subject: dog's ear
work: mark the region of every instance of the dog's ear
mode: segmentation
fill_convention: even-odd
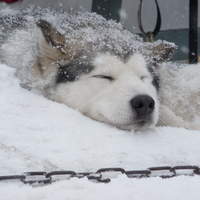
[[[177,46],[173,43],[157,41],[158,42],[150,43],[146,43],[146,44],[142,49],[142,50],[147,57],[149,57],[150,62],[155,63],[161,63],[168,60],[172,57],[175,52],[177,48]]]
[[[64,36],[54,28],[52,27],[50,23],[44,20],[39,20],[37,23],[37,25],[41,30],[44,37],[44,38],[48,44],[54,47],[58,47],[60,45],[64,44],[65,40]]]
[[[73,57],[81,52],[83,48],[83,43],[78,43],[77,41],[77,44],[73,43],[71,43],[68,41],[67,40],[64,35],[63,35],[57,30],[48,22],[44,20],[40,20],[37,23],[38,28],[39,26],[39,49],[41,56],[46,57],[54,61],[67,60],[71,60]]]
[[[38,29],[39,27],[38,32],[39,35],[38,39],[40,55],[41,58],[47,58],[52,60],[53,61],[59,60],[62,59],[63,55],[62,50],[63,46],[65,43],[65,37],[54,28],[51,25],[51,24],[44,20],[39,20],[37,23]]]

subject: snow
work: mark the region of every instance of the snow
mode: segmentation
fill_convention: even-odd
[[[162,50],[159,50],[159,54],[156,54],[156,58],[152,56],[153,52],[155,46],[159,46],[161,43],[167,47],[174,50],[178,47],[174,43],[158,40],[153,43],[144,43],[142,38],[135,34],[133,34],[129,31],[125,29],[121,23],[117,23],[113,20],[107,20],[98,14],[89,12],[72,10],[71,12],[57,11],[49,9],[31,7],[24,10],[17,10],[6,8],[0,9],[0,14],[2,26],[0,29],[1,37],[0,39],[3,44],[2,47],[3,51],[1,51],[2,57],[13,55],[17,56],[22,55],[26,55],[26,60],[22,60],[22,56],[17,63],[10,62],[9,66],[18,67],[22,65],[29,66],[32,59],[29,54],[36,54],[37,48],[34,46],[37,41],[36,32],[36,22],[42,19],[48,22],[60,33],[65,36],[66,43],[84,45],[89,44],[94,53],[107,49],[107,51],[113,51],[117,54],[135,52],[142,53],[146,61],[153,63],[157,60],[163,59]],[[13,31],[13,27],[17,27],[23,27],[15,32],[14,36],[12,35]],[[4,36],[6,38],[10,35],[9,42],[5,42]],[[123,12],[122,10],[122,15],[126,15]]]
[[[92,120],[82,115],[81,113],[66,106],[46,99],[35,91],[29,91],[20,87],[19,81],[14,75],[14,69],[0,63],[0,89],[1,93],[0,104],[0,156],[1,160],[0,165],[0,175],[21,174],[28,171],[44,171],[48,172],[56,170],[72,170],[76,172],[96,172],[99,168],[110,167],[121,167],[127,170],[143,170],[154,166],[199,165],[200,161],[200,144],[199,146],[200,136],[199,131],[192,131],[181,128],[159,127],[144,132],[124,131]],[[122,174],[112,179],[110,183],[95,183],[85,178],[81,179],[75,178],[68,180],[63,180],[44,186],[34,186],[26,185],[19,181],[0,181],[0,188],[1,200],[5,200],[18,199],[23,200],[27,199],[32,200],[71,199],[69,200],[112,199],[118,200],[125,199],[137,199],[141,200],[145,199],[164,200],[190,199],[195,200],[200,199],[200,193],[199,188],[200,180],[200,176],[181,176],[169,179],[164,179],[157,177],[138,179],[131,179]]]
[[[145,200],[149,199],[176,200],[181,197],[181,199],[199,199],[200,197],[198,190],[199,188],[199,177],[181,177],[165,180],[157,178],[147,179],[129,179],[123,176],[118,177],[120,178],[114,179],[110,184],[95,184],[85,179],[74,179],[67,181],[57,182],[47,186],[43,187],[32,188],[32,187],[25,185],[13,183],[11,184],[7,184],[3,183],[0,188],[1,194],[1,199],[15,199],[16,197],[19,199],[27,199],[31,200],[40,199],[46,199],[50,200],[59,199],[68,199],[72,200],[83,199],[93,199],[97,200],[106,199],[121,199],[136,199]]]
[[[14,75],[15,69],[8,67],[18,65],[17,60],[10,55],[16,54],[25,54],[27,59],[22,62],[25,66],[29,66],[28,62],[33,59],[25,48],[21,48],[23,37],[27,38],[26,34],[23,35],[19,34],[18,43],[12,43],[15,45],[5,44],[9,58],[12,58],[9,66],[0,63],[0,90],[1,94],[0,101],[0,175],[22,174],[23,172],[34,171],[47,171],[72,170],[76,172],[96,172],[99,168],[119,167],[129,170],[143,170],[150,167],[159,166],[196,165],[200,167],[200,144],[199,146],[200,136],[199,131],[193,131],[182,128],[162,127],[156,127],[145,132],[124,131],[93,120],[84,116],[79,112],[59,103],[51,101],[45,98],[36,90],[30,91],[24,89],[20,87],[20,82]],[[95,183],[85,178],[81,179],[75,178],[60,181],[44,186],[36,186],[26,185],[19,181],[0,181],[0,200],[11,200],[15,199],[24,200],[49,200],[53,199],[88,200],[106,199],[111,200],[133,199],[142,200],[152,199],[157,200],[177,200],[178,198],[185,199],[200,200],[200,194],[199,188],[200,180],[200,176],[181,176],[169,179],[162,179],[158,177],[135,179],[131,179],[122,174],[120,174],[109,183]],[[65,33],[64,30],[70,30],[78,25],[87,27],[84,33],[77,28],[72,34],[76,34],[77,38],[83,34],[86,40],[94,39],[104,41],[109,35],[124,44],[131,44],[129,48],[136,48],[135,52],[144,44],[139,37],[124,30],[122,26],[111,21],[107,22],[101,17],[94,14],[75,13],[73,16],[66,16],[69,23],[62,26],[58,29],[61,33]],[[57,24],[55,13],[50,13],[48,9],[45,13],[41,12],[55,25]],[[26,15],[31,27],[33,21],[41,16],[33,13],[33,16]],[[1,15],[10,14],[11,10],[1,11]],[[185,86],[195,84],[195,79],[191,84],[181,83]],[[11,22],[3,22],[8,26]],[[65,16],[62,12],[57,15]],[[91,24],[92,29],[86,25]],[[100,40],[98,37],[99,32],[101,36]],[[22,50],[18,51],[17,46]],[[16,15],[21,13],[16,11]],[[113,33],[113,28],[117,30]],[[28,41],[32,44],[32,40]],[[35,37],[34,32],[32,37]]]

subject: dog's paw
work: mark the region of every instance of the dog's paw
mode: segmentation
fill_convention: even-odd
[[[195,130],[200,131],[200,124],[189,123],[185,125],[185,128],[189,130]]]

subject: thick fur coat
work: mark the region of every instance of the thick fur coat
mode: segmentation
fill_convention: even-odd
[[[94,13],[82,12],[75,12],[69,13],[38,9],[34,10],[30,9],[22,13],[18,11],[1,11],[0,57],[1,62],[16,68],[16,75],[21,81],[21,86],[27,89],[39,89],[45,97],[64,104],[78,110],[85,115],[95,120],[115,126],[121,129],[145,130],[156,125],[181,127],[192,129],[200,130],[200,123],[199,119],[200,107],[199,99],[200,91],[199,81],[196,75],[198,66],[174,66],[170,63],[165,63],[172,55],[177,46],[167,42],[159,41],[152,43],[144,43],[140,37],[131,33],[123,28],[121,24],[118,24],[113,21],[108,21],[102,17]]]

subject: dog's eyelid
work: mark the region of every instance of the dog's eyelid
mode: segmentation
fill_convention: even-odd
[[[114,79],[112,76],[102,75],[95,75],[92,77],[102,78],[103,79],[107,79],[111,81],[115,80]]]
[[[147,79],[149,77],[145,75],[144,75],[139,78],[142,80]]]

